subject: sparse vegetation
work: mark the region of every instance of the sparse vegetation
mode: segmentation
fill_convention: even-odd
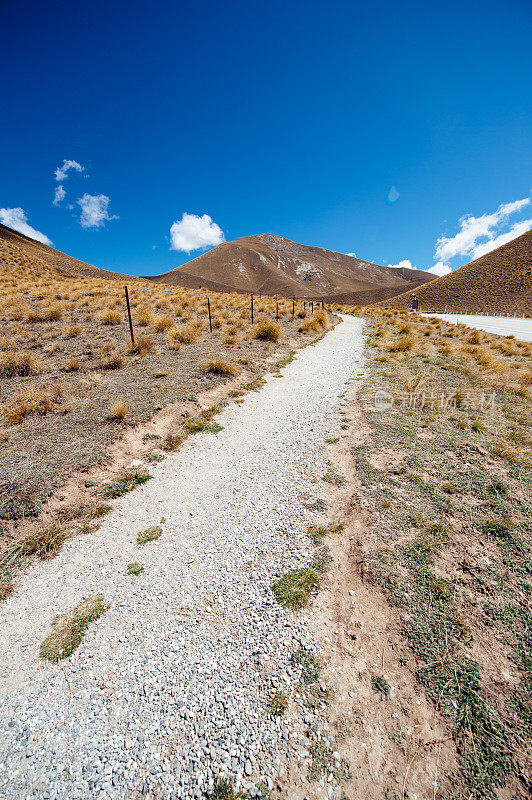
[[[162,526],[152,526],[140,532],[137,536],[137,544],[142,545],[146,544],[149,542],[159,539],[163,532]]]
[[[127,574],[130,575],[139,576],[144,570],[143,566],[137,562],[133,562],[127,565]]]
[[[84,600],[80,603],[70,612],[56,616],[52,623],[53,632],[43,641],[40,647],[40,658],[54,662],[67,658],[79,647],[91,622],[95,621],[106,611],[103,595],[95,595]]]
[[[277,692],[272,698],[270,702],[270,709],[271,713],[275,716],[282,716],[285,712],[288,706],[288,699],[285,693],[281,692]]]
[[[277,601],[283,606],[298,609],[303,607],[308,604],[311,594],[319,588],[320,584],[320,577],[319,573],[316,569],[309,567],[304,567],[290,572],[285,575],[273,585],[272,590]]]
[[[122,477],[107,486],[104,491],[104,497],[109,498],[117,498],[131,491],[138,486],[143,484],[151,478],[150,474],[135,472],[133,473],[127,473]]]

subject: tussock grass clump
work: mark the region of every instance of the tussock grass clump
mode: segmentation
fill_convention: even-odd
[[[403,336],[395,342],[391,343],[387,348],[389,352],[404,352],[413,350],[416,343],[415,337],[410,335],[406,335],[408,336]]]
[[[252,337],[258,340],[277,342],[281,336],[282,332],[282,328],[281,325],[271,320],[265,319],[257,323],[252,330]]]
[[[137,576],[144,572],[144,567],[137,562],[133,562],[127,565],[127,574]]]
[[[43,416],[54,411],[61,402],[63,397],[63,389],[61,384],[57,383],[50,390],[43,386],[37,389],[23,389],[18,392],[14,399],[6,403],[3,408],[2,413],[3,418],[6,423],[11,425],[20,424],[29,416],[34,414],[39,416]]]
[[[155,540],[159,539],[163,532],[162,526],[152,526],[137,534],[137,544],[142,545]]]
[[[16,352],[4,352],[0,354],[0,377],[8,378],[18,376],[27,376],[38,371],[40,367],[40,364],[32,353],[23,351]]]
[[[171,334],[173,338],[183,344],[194,343],[200,338],[202,328],[197,324],[188,324],[186,325],[182,325],[173,329],[177,332]]]
[[[298,327],[298,332],[305,334],[313,332],[317,332],[328,329],[330,324],[328,313],[323,309],[317,309],[311,317],[306,318],[302,324]]]
[[[128,407],[123,401],[119,401],[114,403],[110,410],[108,417],[109,421],[114,421],[123,422],[129,411]]]
[[[303,607],[308,604],[311,594],[320,587],[320,576],[317,570],[310,567],[304,567],[290,572],[285,575],[271,587],[276,600],[283,606],[298,609]]]
[[[103,347],[97,363],[99,369],[109,371],[120,368],[124,362],[123,356],[116,350],[113,350],[108,347]]]
[[[105,325],[113,325],[118,324],[122,322],[122,314],[115,309],[108,308],[102,311],[97,314],[97,319]]]
[[[83,329],[80,325],[76,324],[72,324],[65,329],[63,333],[66,338],[74,338],[81,334]]]
[[[67,534],[61,526],[56,524],[49,527],[25,539],[22,544],[22,553],[26,555],[36,555],[43,559],[53,558],[60,549],[67,538]]]
[[[106,610],[103,595],[95,595],[82,601],[70,612],[56,616],[52,623],[53,632],[42,643],[40,649],[40,658],[55,662],[70,656],[79,646],[90,623],[98,619]]]
[[[179,351],[181,346],[181,342],[179,336],[179,332],[176,327],[172,327],[167,331],[166,338],[168,347],[172,350]]]
[[[222,376],[235,376],[238,372],[238,368],[234,365],[222,360],[211,359],[206,361],[201,365],[201,369],[206,373]]]
[[[76,372],[80,370],[80,362],[77,357],[71,356],[67,361],[63,369],[66,372]]]
[[[172,328],[174,324],[173,320],[170,316],[166,315],[154,315],[151,319],[150,326],[157,332],[163,332],[168,330]]]
[[[153,338],[145,334],[141,334],[140,336],[136,338],[134,344],[130,345],[129,352],[132,354],[143,356],[151,352],[154,348],[154,343]]]

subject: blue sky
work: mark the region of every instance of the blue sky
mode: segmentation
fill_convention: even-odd
[[[53,1],[3,5],[2,92],[0,219],[23,228],[28,223],[64,251],[93,264],[134,274],[156,274],[180,265],[218,241],[266,231],[387,265],[407,260],[419,268],[466,263],[484,247],[530,228],[532,181],[532,108],[530,103],[532,10],[529,0],[497,2],[344,2],[190,3],[93,0],[90,4]]]

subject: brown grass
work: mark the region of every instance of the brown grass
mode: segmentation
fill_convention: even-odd
[[[9,425],[21,424],[27,417],[34,414],[39,416],[43,416],[54,411],[61,403],[63,396],[63,389],[61,383],[57,383],[50,389],[44,386],[37,388],[21,389],[17,394],[14,399],[5,403],[2,411],[2,415],[5,423]]]
[[[108,419],[114,421],[123,422],[127,415],[129,411],[128,407],[123,401],[119,401],[114,403],[110,410],[109,414]]]
[[[280,338],[282,334],[282,329],[281,325],[271,320],[263,319],[256,324],[252,330],[252,334],[253,338],[263,341],[277,342]]]
[[[214,359],[210,359],[202,364],[201,368],[204,372],[222,376],[235,376],[238,372],[238,367],[228,362]]]
[[[23,351],[16,352],[6,352],[0,353],[0,376],[6,378],[17,376],[27,376],[39,371],[40,365],[38,361],[32,353]]]

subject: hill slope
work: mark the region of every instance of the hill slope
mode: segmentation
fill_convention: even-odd
[[[37,258],[49,264],[51,268],[63,275],[73,276],[81,274],[91,277],[112,279],[130,277],[122,274],[98,268],[67,255],[51,247],[30,238],[0,223],[0,240],[23,250],[29,258]]]
[[[416,289],[398,295],[378,304],[400,308],[410,308],[413,294],[417,294],[421,309],[427,311],[443,311],[445,307],[450,311],[487,311],[497,313],[532,314],[532,230],[465,265]]]
[[[351,256],[317,247],[303,245],[272,234],[260,234],[227,242],[172,271],[149,278],[153,281],[196,288],[203,286],[221,291],[252,292],[289,297],[326,298],[344,303],[374,302],[397,294],[413,286],[419,286],[432,278],[427,273],[416,270],[387,268]]]

